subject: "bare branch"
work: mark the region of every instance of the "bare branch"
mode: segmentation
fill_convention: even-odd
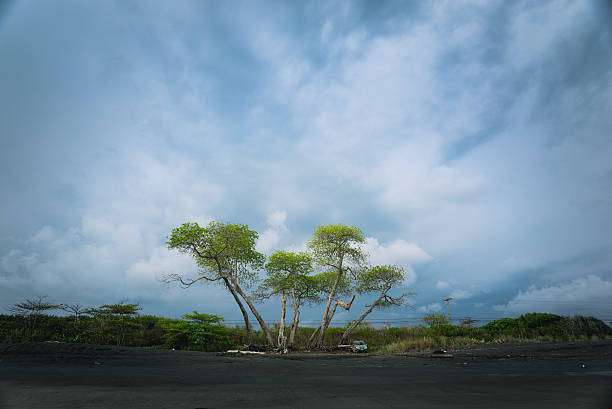
[[[71,313],[71,315],[77,318],[78,318],[82,315],[86,314],[89,309],[84,307],[77,303],[77,304],[68,305],[66,304],[60,304],[60,308],[65,311]]]
[[[197,282],[204,280],[209,281],[217,281],[221,278],[210,278],[204,275],[201,276],[195,279],[184,279],[182,275],[177,273],[167,273],[169,274],[162,275],[159,279],[159,281],[168,284],[174,282],[179,282],[182,288],[187,288],[191,286]]]
[[[348,303],[346,303],[340,300],[336,300],[335,302],[336,304],[341,306],[346,310],[348,311],[350,308],[355,298],[355,295],[353,295]]]
[[[23,302],[14,304],[13,306],[8,308],[8,312],[9,311],[17,315],[25,315],[40,314],[44,311],[57,309],[61,308],[61,304],[53,304],[46,301],[47,296],[39,296],[35,299],[27,299]]]

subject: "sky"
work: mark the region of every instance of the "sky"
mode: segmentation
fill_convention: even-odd
[[[41,295],[54,302],[92,306],[123,301],[140,303],[144,313],[173,317],[195,310],[224,316],[229,323],[240,322],[240,312],[231,297],[218,286],[199,285],[184,289],[158,281],[163,273],[182,273],[195,278],[196,268],[191,258],[167,249],[165,242],[172,229],[186,222],[242,223],[259,232],[258,249],[269,256],[274,250],[302,250],[317,225],[340,223],[359,226],[368,237],[366,247],[372,264],[399,264],[406,270],[405,286],[395,291],[416,290],[410,306],[372,313],[371,319],[398,323],[447,310],[444,297],[451,297],[451,315],[486,320],[532,312],[590,315],[612,321],[612,6],[606,1],[315,1],[293,2],[271,1],[4,1],[0,5],[0,308]],[[371,297],[358,297],[350,311],[335,314],[339,324],[360,315]],[[266,321],[279,321],[279,300],[258,306]],[[320,320],[322,305],[303,310],[303,323]]]

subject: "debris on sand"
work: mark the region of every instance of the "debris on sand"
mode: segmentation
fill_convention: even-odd
[[[455,357],[451,354],[444,350],[435,350],[430,356],[430,357],[435,358],[453,358]]]
[[[265,352],[256,351],[240,350],[227,350],[225,354],[226,355],[265,355]]]

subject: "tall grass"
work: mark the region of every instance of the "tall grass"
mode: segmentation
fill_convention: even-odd
[[[590,317],[563,317],[550,314],[526,314],[518,318],[494,321],[482,327],[456,326],[443,323],[405,327],[385,326],[378,328],[363,322],[353,331],[350,341],[362,340],[367,343],[370,351],[378,353],[405,353],[434,350],[440,348],[452,349],[485,342],[527,342],[574,341],[608,339],[612,338],[612,329],[600,320]],[[15,343],[33,341],[52,341],[115,344],[117,328],[113,328],[114,321],[101,321],[91,317],[82,317],[77,321],[72,317],[60,317],[42,314],[36,317],[36,326],[30,316],[0,315],[0,343]],[[180,321],[149,315],[128,317],[122,344],[127,346],[148,347],[160,347],[168,342],[164,337],[170,324]],[[196,342],[176,344],[179,349],[213,350],[220,348],[238,348],[248,343],[244,326],[223,327],[224,342],[220,343],[211,342],[204,347]],[[295,339],[295,350],[305,350],[307,342],[315,327],[299,327]],[[330,348],[337,347],[345,328],[331,326],[326,332],[325,345]],[[264,333],[255,330],[254,342],[258,345],[265,345]],[[272,328],[274,340],[278,331],[278,324]]]

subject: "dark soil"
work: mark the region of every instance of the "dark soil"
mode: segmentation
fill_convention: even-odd
[[[164,408],[168,409],[227,408],[452,408],[612,408],[612,341],[593,342],[524,344],[481,344],[468,349],[448,351],[454,358],[442,359],[426,354],[376,356],[371,354],[308,353],[235,355],[79,344],[53,343],[0,344],[0,409],[55,408]]]

